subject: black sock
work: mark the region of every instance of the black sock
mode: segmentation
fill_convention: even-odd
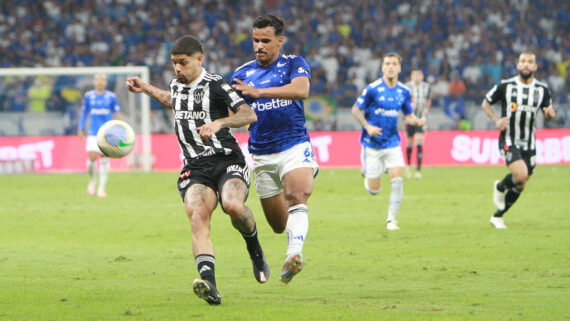
[[[199,272],[201,279],[206,280],[216,286],[215,273],[215,259],[213,255],[207,254],[199,254],[195,259],[197,268]]]
[[[257,249],[261,249],[260,243],[259,243],[257,235],[257,229],[255,225],[254,227],[254,231],[250,234],[241,233],[243,238],[246,242],[248,252],[252,253],[252,251]]]
[[[511,172],[504,177],[502,181],[501,180],[497,186],[497,188],[500,192],[504,192],[506,189],[510,189],[515,186],[515,183],[512,177],[512,176]]]
[[[408,165],[409,167],[411,164],[411,156],[413,147],[412,145],[408,145],[406,150]]]
[[[502,217],[507,210],[516,202],[520,195],[522,191],[512,187],[507,192],[505,196],[505,209],[501,211],[497,210],[494,215],[496,217]]]
[[[422,145],[417,145],[417,171],[419,172],[421,169],[421,165],[423,157],[423,149]]]

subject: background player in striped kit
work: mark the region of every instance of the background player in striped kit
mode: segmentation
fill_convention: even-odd
[[[97,185],[96,172],[96,161],[98,156],[100,156],[99,173],[99,179],[97,193],[97,197],[106,197],[106,188],[110,167],[108,158],[102,154],[98,146],[96,137],[98,129],[106,122],[112,119],[120,119],[120,108],[116,96],[113,92],[106,90],[107,84],[106,76],[103,74],[97,74],[94,78],[94,90],[88,91],[84,96],[78,126],[78,136],[82,139],[86,136],[85,127],[87,118],[89,118],[89,127],[87,131],[86,151],[88,152],[88,165],[89,181],[87,191],[88,195],[94,195]]]
[[[493,187],[493,199],[497,209],[489,223],[498,229],[507,229],[502,216],[517,200],[534,170],[536,150],[535,141],[535,123],[536,115],[539,109],[544,113],[544,117],[548,120],[554,118],[556,112],[552,106],[551,94],[546,84],[533,78],[537,68],[536,56],[528,51],[520,54],[517,65],[519,75],[502,81],[494,86],[486,95],[482,103],[483,110],[495,123],[500,132],[499,141],[499,148],[502,156],[510,172],[500,181],[495,181]],[[491,105],[501,101],[501,117],[497,116]]]
[[[414,113],[417,118],[422,118],[425,122],[431,106],[431,91],[429,83],[423,81],[424,77],[422,70],[418,69],[414,69],[411,73],[411,80],[405,85],[409,88],[412,98],[412,104],[414,109]],[[411,166],[411,157],[414,144],[416,147],[416,171],[414,175],[416,179],[422,179],[421,168],[421,164],[423,156],[423,142],[427,126],[417,126],[410,124],[406,124],[407,146],[406,154],[407,158],[406,176],[410,178],[412,173]]]
[[[170,84],[170,91],[165,91],[143,82],[137,77],[127,78],[127,87],[132,92],[147,94],[173,110],[175,121],[175,129],[181,149],[184,155],[184,167],[181,172],[177,185],[192,227],[192,247],[195,260],[201,278],[194,280],[193,288],[196,295],[211,304],[221,304],[221,297],[216,289],[214,249],[210,239],[210,224],[211,216],[219,201],[222,210],[230,216],[233,226],[243,235],[252,261],[254,276],[258,282],[263,283],[268,280],[270,271],[258,240],[256,225],[252,212],[245,204],[249,190],[249,170],[244,157],[229,127],[240,127],[257,121],[255,113],[221,76],[208,73],[202,66],[204,58],[202,43],[194,36],[185,36],[176,40],[171,49],[171,57],[176,77]]]
[[[403,171],[405,166],[400,144],[400,138],[397,127],[397,122],[400,109],[404,114],[404,118],[407,123],[422,127],[426,123],[414,115],[411,100],[411,95],[408,88],[398,81],[398,76],[401,71],[402,57],[395,53],[388,53],[382,57],[382,77],[365,87],[362,93],[355,103],[352,108],[352,114],[363,127],[360,141],[362,145],[361,158],[365,175],[364,184],[366,189],[370,194],[375,195],[379,193],[381,189],[380,177],[386,168],[391,181],[391,189],[386,226],[387,230],[399,230],[396,219],[403,196]]]
[[[285,262],[280,277],[281,282],[288,283],[305,266],[302,251],[309,225],[307,202],[313,190],[313,182],[318,170],[309,136],[306,128],[303,99],[308,97],[310,89],[310,68],[302,57],[291,55],[281,55],[280,50],[284,42],[284,24],[281,18],[271,15],[257,17],[253,24],[252,37],[256,60],[251,61],[237,68],[232,78],[233,87],[241,93],[257,114],[258,121],[249,127],[250,137],[248,147],[254,161],[254,174],[256,187],[267,221],[276,233],[281,233],[286,230],[288,242]]]

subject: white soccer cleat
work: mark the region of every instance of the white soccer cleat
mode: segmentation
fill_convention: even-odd
[[[398,226],[396,221],[387,221],[386,224],[386,229],[389,230],[400,230],[400,228]]]
[[[96,183],[95,181],[90,181],[87,187],[87,194],[92,196],[95,195]]]
[[[292,278],[302,270],[304,266],[304,259],[302,254],[294,254],[287,257],[283,267],[280,277],[280,281],[287,284],[292,280]]]
[[[104,189],[103,188],[99,188],[97,192],[97,196],[101,198],[103,198],[107,196],[107,195]]]
[[[489,223],[497,229],[507,229],[507,227],[504,222],[504,220],[502,217],[498,217],[492,216]]]
[[[495,205],[497,209],[501,211],[505,209],[505,193],[501,192],[497,189],[497,185],[498,185],[500,181],[496,180],[493,185],[493,200]]]
[[[421,172],[417,171],[414,175],[414,178],[419,180],[420,178],[421,180],[422,176]]]

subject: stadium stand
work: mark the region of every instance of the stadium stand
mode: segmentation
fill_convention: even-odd
[[[351,106],[351,96],[380,75],[380,57],[384,52],[397,51],[404,57],[403,75],[408,75],[411,68],[420,67],[434,87],[445,87],[455,73],[466,83],[467,90],[464,94],[467,109],[479,104],[485,92],[500,79],[516,74],[516,57],[521,50],[530,50],[536,53],[539,65],[537,78],[548,81],[558,106],[568,106],[570,79],[570,2],[550,0],[465,1],[437,0],[386,1],[364,0],[352,2],[333,0],[199,1],[181,0],[171,1],[166,5],[144,0],[89,1],[85,0],[56,0],[46,1],[24,0],[17,2],[3,0],[0,4],[0,67],[79,66],[108,66],[147,65],[168,84],[170,73],[169,49],[174,39],[188,33],[196,35],[207,45],[206,68],[229,78],[236,67],[253,59],[250,35],[252,18],[265,13],[275,13],[283,17],[287,22],[285,52],[304,56],[312,68],[312,93],[335,98],[339,108]],[[0,111],[24,111],[30,108],[13,97],[8,98],[0,96]],[[69,85],[55,83],[52,92],[53,101],[69,101],[60,87]],[[51,103],[45,106],[46,110],[64,112],[68,108]],[[434,108],[442,107],[446,100],[439,97],[435,90]],[[486,128],[486,122],[475,121],[474,128]],[[563,119],[560,126],[570,126],[568,119]],[[33,84],[24,84],[23,90],[29,91]],[[0,91],[9,85],[0,80]]]

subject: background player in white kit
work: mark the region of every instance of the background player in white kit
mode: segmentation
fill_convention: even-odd
[[[110,166],[108,157],[104,156],[101,152],[98,146],[96,137],[98,129],[106,122],[112,119],[120,119],[120,108],[115,94],[106,90],[107,84],[106,76],[103,74],[97,74],[94,78],[94,90],[89,91],[84,95],[78,127],[78,136],[82,139],[86,136],[85,127],[87,117],[89,117],[89,126],[87,133],[86,151],[88,152],[88,165],[89,181],[87,191],[88,195],[94,195],[96,190],[97,182],[95,173],[97,156],[101,156],[100,160],[99,175],[99,184],[97,190],[97,196],[102,197],[106,197],[106,191],[105,189],[108,178]]]
[[[416,117],[426,120],[431,104],[431,91],[429,83],[423,81],[424,75],[421,69],[414,69],[411,73],[411,80],[406,85],[409,89],[412,96],[412,102],[414,109],[414,113]],[[409,179],[411,176],[411,157],[414,144],[416,147],[416,171],[414,175],[416,179],[422,179],[421,169],[421,165],[423,157],[423,142],[427,126],[415,126],[410,124],[406,124],[407,147],[406,152],[407,160],[406,175]]]
[[[246,101],[255,110],[258,121],[250,125],[249,151],[253,155],[255,184],[267,221],[276,233],[281,233],[286,229],[288,240],[286,259],[280,277],[281,282],[287,283],[302,270],[304,263],[302,252],[304,242],[308,229],[308,216],[307,201],[313,191],[313,180],[318,170],[309,136],[306,130],[303,99],[308,98],[310,87],[310,69],[305,60],[298,56],[280,54],[280,49],[284,42],[284,23],[280,18],[272,15],[259,16],[254,22],[252,36],[256,60],[247,63],[238,68],[233,75],[233,87],[243,95]]]
[[[387,169],[392,188],[390,196],[386,229],[391,230],[399,230],[396,218],[403,196],[403,178],[404,160],[400,146],[400,138],[397,127],[399,111],[403,111],[407,123],[417,126],[423,126],[425,121],[416,117],[413,113],[413,108],[411,102],[411,95],[409,89],[398,81],[398,76],[401,71],[401,57],[394,53],[387,53],[382,60],[382,69],[383,77],[368,85],[352,107],[352,113],[356,119],[363,127],[360,141],[363,147],[361,154],[365,178],[364,185],[368,192],[373,195],[379,194],[381,188],[380,175]]]

